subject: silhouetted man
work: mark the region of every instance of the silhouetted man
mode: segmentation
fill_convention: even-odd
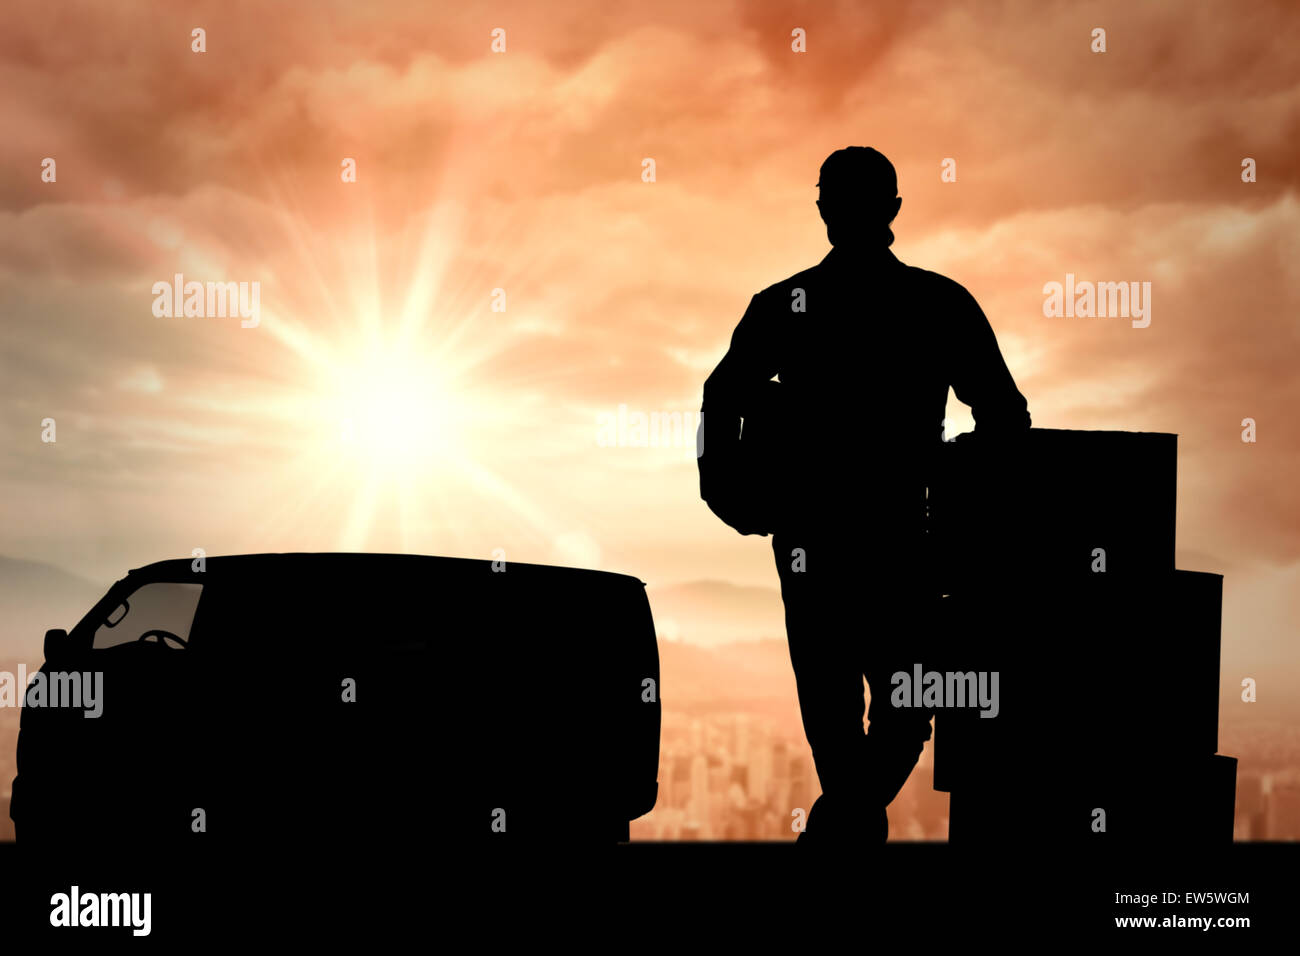
[[[936,598],[923,547],[928,467],[940,442],[949,386],[972,409],[978,437],[1024,433],[1031,425],[1026,402],[1013,382],[990,325],[973,297],[959,284],[932,272],[904,265],[888,250],[894,238],[890,226],[901,206],[893,164],[873,148],[851,147],[831,153],[820,169],[818,206],[833,248],[820,263],[754,295],[723,358],[704,385],[701,493],[712,509],[743,534],[772,534],[802,717],[823,791],[811,810],[802,839],[840,838],[883,842],[889,830],[885,808],[898,793],[930,736],[930,712],[891,706],[891,675],[925,661],[926,637]],[[868,733],[864,731],[863,677],[872,691]]]

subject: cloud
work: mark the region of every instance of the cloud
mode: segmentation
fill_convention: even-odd
[[[359,329],[423,322],[419,345],[453,358],[487,420],[472,432],[480,460],[551,524],[506,542],[505,519],[486,507],[429,509],[421,528],[456,527],[443,539],[483,553],[502,543],[549,555],[563,529],[599,528],[600,560],[649,576],[724,574],[745,583],[771,578],[766,543],[736,539],[699,504],[694,464],[650,449],[596,449],[592,410],[696,408],[701,385],[754,292],[819,260],[827,248],[811,184],[830,149],[854,142],[879,146],[896,162],[903,198],[895,249],[905,261],[950,274],[977,295],[1042,426],[1175,430],[1181,437],[1180,545],[1229,560],[1295,561],[1300,520],[1282,477],[1294,472],[1296,270],[1300,77],[1289,56],[1300,22],[1281,1],[1240,10],[1056,2],[989,6],[747,2],[614,7],[591,0],[549,9],[521,2],[436,11],[415,0],[370,6],[341,1],[283,6],[285,16],[214,2],[168,14],[76,7],[76,32],[36,11],[15,13],[0,43],[0,100],[9,118],[0,158],[18,174],[0,182],[0,296],[7,305],[0,396],[10,517],[81,558],[65,514],[102,522],[104,538],[166,544],[170,535],[243,546],[281,529],[261,519],[312,439],[312,397],[321,372],[310,351],[346,351]],[[252,332],[210,320],[154,320],[149,286],[179,271],[189,278],[261,281],[264,326]],[[1081,277],[1153,282],[1153,326],[1042,317],[1042,285],[1070,271]],[[48,413],[60,420],[59,448],[40,445],[37,424]],[[329,543],[334,517],[330,509],[299,541]],[[209,53],[189,52],[189,28],[207,26]],[[492,27],[508,29],[509,53],[487,51]],[[1258,159],[1259,183],[1240,182],[1241,157]],[[39,181],[42,157],[58,158],[58,184]],[[1087,50],[1095,25],[1108,29],[1108,53]],[[359,182],[339,182],[342,157],[357,158]],[[1259,442],[1242,445],[1239,422],[1257,418]],[[807,29],[808,53],[789,50],[793,27]],[[942,158],[957,159],[957,183],[939,181]],[[505,315],[488,310],[495,287],[509,293]],[[656,158],[658,181],[640,181],[643,157]],[[305,494],[284,515],[322,506]]]

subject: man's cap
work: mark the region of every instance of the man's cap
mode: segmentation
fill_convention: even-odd
[[[866,198],[895,198],[898,193],[895,167],[881,152],[869,147],[851,146],[837,150],[828,156],[820,167],[818,187],[839,192],[858,194]]]

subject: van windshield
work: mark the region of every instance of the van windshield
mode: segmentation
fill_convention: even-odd
[[[195,583],[165,582],[151,582],[143,585],[109,608],[106,615],[97,624],[92,647],[98,649],[139,641],[156,642],[173,649],[184,649],[188,644],[196,610],[203,586]]]

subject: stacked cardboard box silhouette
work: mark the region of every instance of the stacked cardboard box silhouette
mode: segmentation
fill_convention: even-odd
[[[935,788],[951,792],[950,840],[979,841],[1216,842],[1232,840],[1236,759],[1217,755],[1222,576],[1175,569],[1176,435],[1035,429],[1021,442],[997,444],[971,437],[946,445],[930,493],[930,533],[943,592],[924,671],[998,674],[996,717],[981,717],[979,707],[949,705],[935,714]]]

